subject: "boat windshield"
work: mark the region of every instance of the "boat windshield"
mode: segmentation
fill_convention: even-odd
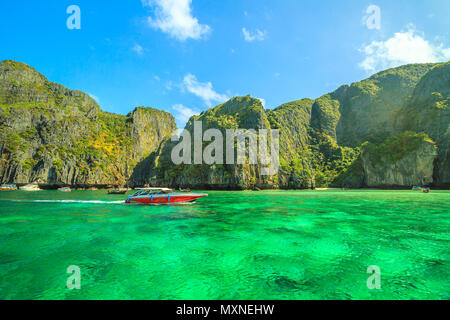
[[[134,196],[132,197],[137,196],[146,196],[151,195],[162,194],[167,193],[161,190],[141,190],[132,195]]]

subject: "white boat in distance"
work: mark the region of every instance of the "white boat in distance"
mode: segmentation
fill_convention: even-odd
[[[19,189],[23,191],[37,191],[41,190],[38,185],[37,183],[31,183],[33,184],[29,184],[21,187]]]

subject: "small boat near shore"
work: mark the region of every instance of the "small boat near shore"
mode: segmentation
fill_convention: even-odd
[[[17,186],[14,184],[4,184],[0,186],[0,190],[8,191],[17,190],[18,190]]]
[[[165,188],[147,188],[150,189],[160,189],[158,190],[140,190],[134,194],[128,197],[125,203],[128,204],[136,203],[141,204],[177,204],[190,203],[194,202],[198,199],[209,196],[208,194],[202,193],[197,193],[175,192],[171,189]]]
[[[111,195],[118,194],[124,194],[129,190],[125,188],[121,188],[119,189],[110,189],[108,190],[108,194],[113,194]]]
[[[58,188],[58,191],[63,192],[70,192],[72,191],[70,187],[60,187],[62,188]]]
[[[20,190],[25,191],[39,191],[41,190],[38,185],[37,183],[32,183],[27,185],[26,185],[19,188]]]
[[[430,187],[423,187],[417,186],[413,186],[412,189],[414,191],[422,191],[424,193],[430,193],[431,191]]]

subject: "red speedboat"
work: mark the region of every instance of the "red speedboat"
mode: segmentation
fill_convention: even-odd
[[[148,204],[174,204],[191,203],[196,201],[197,199],[208,196],[208,194],[198,193],[174,192],[170,189],[160,188],[147,188],[149,189],[140,190],[134,194],[128,197],[125,203],[129,204],[133,203]]]

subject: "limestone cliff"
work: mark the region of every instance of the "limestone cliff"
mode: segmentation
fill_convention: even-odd
[[[127,116],[103,112],[94,100],[85,93],[68,89],[58,84],[49,82],[45,77],[32,68],[22,63],[4,60],[0,65],[0,182],[23,184],[35,182],[47,187],[65,185],[85,187],[90,186],[125,185],[135,166],[159,146],[176,128],[173,117],[165,112],[149,108],[137,108]]]
[[[210,165],[206,164],[186,164],[174,165],[171,156],[172,150],[177,143],[173,142],[166,143],[159,153],[154,154],[147,164],[147,170],[143,175],[135,176],[133,180],[136,184],[149,183],[153,185],[178,187],[228,189],[247,189],[257,187],[278,188],[276,177],[261,175],[261,169],[259,165],[249,164],[226,164],[225,154],[226,146],[223,140],[224,157],[221,164]],[[247,96],[233,98],[226,102],[204,112],[199,116],[192,117],[184,129],[191,133],[191,143],[193,149],[194,121],[202,122],[202,134],[209,128],[219,129],[222,133],[222,137],[226,137],[226,129],[270,129],[270,125],[260,100]]]
[[[361,158],[336,178],[335,184],[348,187],[379,186],[408,186],[426,184],[441,187],[450,187],[450,181],[450,92],[450,63],[433,64],[419,80],[410,83],[417,83],[396,113],[391,115],[394,132],[403,132],[402,135],[394,135],[383,139],[383,131],[386,132],[383,126],[367,138],[375,143],[363,145]],[[403,155],[394,161],[373,164],[373,152],[377,150],[378,158],[390,159],[394,155]],[[407,145],[418,147],[409,154],[405,153],[405,147]],[[416,69],[415,65],[405,67]],[[378,116],[383,116],[383,112],[379,111]],[[416,142],[423,140],[420,145]],[[417,133],[415,139],[413,132]],[[398,144],[392,144],[395,140]],[[435,144],[435,148],[430,147]],[[374,147],[376,143],[378,147]]]
[[[431,182],[436,185],[448,178],[448,131],[449,121],[447,115],[448,70],[437,64],[414,64],[382,71],[363,81],[340,87],[336,90],[315,100],[305,99],[284,104],[272,110],[264,110],[257,100],[250,97],[236,97],[225,103],[202,113],[199,117],[192,118],[186,129],[192,129],[192,120],[202,121],[204,128],[246,128],[251,129],[263,128],[280,130],[280,171],[272,177],[260,176],[260,167],[251,165],[214,165],[193,165],[177,166],[170,162],[168,155],[175,144],[167,144],[149,161],[139,177],[139,183],[149,182],[154,184],[200,188],[306,188],[334,186],[338,187],[397,186],[410,187],[410,184],[430,183],[429,168],[435,171]],[[436,141],[438,149],[417,149],[410,156],[405,155],[399,163],[392,163],[384,175],[380,167],[370,165],[367,151],[370,145],[386,146],[398,136],[408,130],[418,133],[429,133],[431,145]],[[419,107],[424,104],[420,99],[423,95],[435,97],[434,109]],[[421,108],[413,119],[415,125],[407,124],[403,117],[415,108]],[[402,152],[402,146],[391,145],[390,153]],[[430,112],[436,113],[433,117],[427,116]],[[423,119],[431,119],[426,124]],[[364,155],[360,155],[361,150],[365,150]],[[435,163],[436,151],[438,159]],[[404,165],[409,168],[400,169]],[[430,105],[429,98],[426,103]]]
[[[280,133],[279,141],[280,145],[280,171],[277,177],[279,187],[284,188],[312,188],[315,186],[314,171],[311,162],[310,139],[308,131],[310,127],[311,113],[311,108],[314,101],[310,99],[304,99],[286,103],[272,110],[266,112],[272,129],[278,129]]]
[[[364,173],[364,185],[370,187],[380,187],[419,186],[432,184],[433,180],[433,163],[438,154],[436,144],[425,134],[417,134],[408,131],[402,134],[392,136],[381,144],[377,145],[371,143],[367,143],[363,145],[361,153],[362,164]]]
[[[169,139],[176,128],[172,115],[155,109],[139,107],[125,116],[103,112],[94,100],[80,91],[74,91],[49,81],[35,70],[21,63],[10,61],[0,63],[0,182],[26,183],[36,181],[46,185],[102,186],[115,184],[136,186],[148,183],[161,186],[226,189],[344,187],[409,187],[413,185],[431,184],[444,187],[450,186],[449,152],[450,94],[450,63],[407,65],[382,71],[365,80],[341,87],[314,100],[306,99],[286,103],[272,110],[264,110],[260,100],[249,96],[233,98],[190,119],[185,129],[193,134],[194,121],[202,122],[202,133],[214,127],[224,133],[226,129],[254,129],[279,130],[280,155],[279,172],[270,176],[263,175],[261,164],[186,164],[176,165],[172,162],[171,153],[176,144]]]
[[[434,174],[434,185],[445,187],[450,187],[450,63],[444,63],[435,66],[426,74],[423,77],[417,85],[407,105],[404,109],[402,118],[403,129],[427,133],[437,144],[439,155],[436,164]]]

